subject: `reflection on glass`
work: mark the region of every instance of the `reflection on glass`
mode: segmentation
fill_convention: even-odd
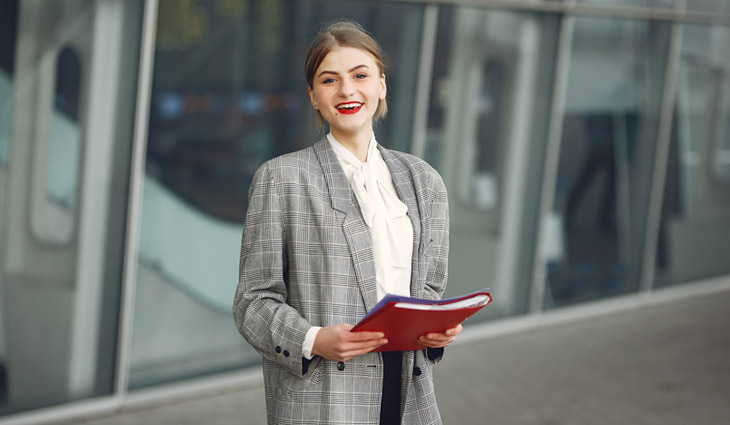
[[[543,154],[546,141],[558,22],[555,16],[462,7],[441,7],[439,14],[425,154],[425,158],[440,171],[446,183],[450,198],[451,234],[448,296],[490,287],[498,295],[493,305],[471,321],[526,312],[535,237]]]
[[[553,214],[554,246],[547,270],[549,288],[545,299],[546,307],[565,305],[637,290],[645,230],[659,108],[666,58],[669,24],[611,19],[577,18],[576,22],[569,73],[560,162],[556,184],[556,204]]]
[[[81,67],[80,58],[72,47],[63,47],[58,55],[54,99],[54,120],[52,125],[48,163],[47,193],[49,198],[57,202],[72,211],[76,206],[79,176],[78,165],[81,147],[79,127],[79,99],[81,88]]]
[[[0,67],[0,166],[5,167],[8,161],[8,155],[10,139],[10,125],[12,114],[12,109],[13,89],[10,74],[6,69]]]
[[[470,203],[475,208],[487,211],[494,209],[499,202],[499,194],[497,188],[497,176],[504,174],[497,167],[504,163],[499,160],[500,140],[505,140],[507,124],[501,114],[505,112],[507,101],[504,97],[506,85],[505,63],[496,58],[491,58],[484,61],[478,78],[479,82],[476,88],[478,93],[473,106],[476,117],[476,133],[472,145],[474,162],[471,164],[470,177],[466,178],[471,183],[466,192],[459,193],[463,196],[462,202]]]
[[[719,13],[730,14],[730,3],[726,0],[686,0],[686,7],[688,11],[697,12],[704,12]]]
[[[717,178],[725,183],[730,184],[730,79],[727,78],[726,71],[723,76],[723,81],[719,85],[717,95],[718,97],[715,111],[716,125],[713,150],[714,152],[714,161],[713,168]]]
[[[118,328],[129,172],[129,153],[131,148],[142,7],[142,1],[70,2],[58,0],[42,2],[16,1],[4,2],[0,20],[0,92],[12,92],[11,101],[0,100],[0,135],[8,134],[7,156],[0,162],[0,397],[0,416],[112,394],[116,370]]]
[[[142,1],[70,2],[60,0],[43,2],[3,2],[0,26],[0,136],[8,146],[0,166],[0,416],[112,394],[114,385],[126,213],[129,158],[142,10]],[[89,63],[117,64],[114,73]],[[84,137],[95,133],[93,140]]]
[[[17,11],[17,5],[10,2],[6,2],[3,13],[0,13],[0,215],[5,216],[7,174],[12,115],[13,89],[13,79],[17,20],[14,16]],[[8,347],[5,314],[0,314],[0,406],[4,405],[8,397],[7,367]],[[6,297],[4,279],[0,273],[0,311],[3,311]],[[0,219],[0,256],[2,253],[3,223]]]
[[[268,158],[311,145],[324,134],[311,110],[303,73],[303,59],[308,43],[322,24],[340,18],[355,19],[376,35],[386,52],[389,116],[376,127],[377,140],[387,147],[409,151],[422,19],[422,5],[357,1],[292,1],[278,0],[201,2],[165,0],[159,2],[156,51],[143,204],[141,216],[142,225],[131,353],[130,386],[134,388],[231,369],[259,362],[261,358],[238,334],[232,323],[231,305],[237,279],[241,232],[250,181],[256,169]]]
[[[586,4],[626,8],[627,7],[636,7],[645,8],[649,7],[660,8],[674,8],[676,0],[577,0],[581,3]]]
[[[77,210],[77,194],[79,190],[80,171],[79,162],[82,148],[81,133],[79,126],[79,102],[81,87],[82,70],[79,56],[73,48],[66,46],[59,51],[55,65],[55,86],[51,100],[53,104],[48,140],[36,140],[39,151],[45,152],[45,158],[40,158],[38,166],[45,165],[45,186],[44,195],[37,199],[38,203],[34,207],[34,230],[42,241],[58,244],[66,244],[70,242],[73,234]]]
[[[730,270],[730,54],[727,48],[730,37],[730,29],[723,27],[709,27],[686,25],[683,33],[681,61],[677,94],[677,105],[667,170],[656,262],[655,285],[662,286],[727,274]]]

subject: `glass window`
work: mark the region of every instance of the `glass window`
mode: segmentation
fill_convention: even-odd
[[[693,25],[684,25],[675,116],[666,176],[664,196],[656,260],[655,286],[665,286],[730,273],[730,122],[730,52],[727,48],[730,37],[730,28]]]
[[[32,409],[111,394],[114,388],[129,173],[142,10],[142,1],[67,2],[58,0],[40,3],[22,0],[2,2],[0,21],[0,313],[0,416]]]
[[[546,307],[558,306],[630,292],[638,289],[657,130],[658,116],[663,84],[670,25],[666,23],[585,17],[576,19],[569,72],[559,169],[556,183],[555,222],[560,230],[560,246],[547,264],[548,286],[545,299]]]
[[[12,114],[12,108],[13,90],[12,77],[14,64],[17,18],[17,5],[12,2],[7,2],[7,8],[0,16],[0,164],[5,170],[8,160],[8,154],[10,139],[10,126]]]
[[[593,5],[610,6],[620,8],[633,7],[648,8],[646,7],[663,8],[674,8],[676,0],[578,0],[580,3]]]
[[[12,110],[14,88],[13,79],[15,56],[15,48],[18,22],[17,18],[18,6],[17,2],[8,1],[3,5],[4,9],[0,16],[0,211],[5,212],[9,151],[12,116]],[[8,381],[7,377],[8,355],[6,323],[4,311],[6,303],[6,290],[2,274],[0,274],[0,321],[0,409],[6,404],[8,396]],[[0,219],[0,255],[2,255],[4,234],[4,224]]]
[[[65,46],[58,51],[51,51],[45,54],[40,64],[39,74],[43,74],[44,80],[51,81],[51,76],[55,75],[54,90],[44,90],[47,84],[40,84],[39,89],[50,114],[48,131],[37,131],[35,143],[35,159],[39,164],[36,175],[45,174],[45,189],[35,190],[32,209],[33,227],[36,237],[45,242],[55,244],[68,244],[72,240],[78,209],[77,200],[81,170],[79,164],[82,151],[82,138],[80,125],[81,67],[80,57],[72,46]]]
[[[532,263],[548,122],[559,21],[557,15],[521,13],[464,7],[441,7],[439,16],[424,157],[441,172],[449,191],[451,232],[448,296],[490,287],[495,296],[495,302],[472,321],[526,312],[532,273]]]
[[[325,134],[312,111],[303,74],[304,54],[312,37],[325,23],[342,18],[354,19],[377,36],[386,54],[389,116],[376,127],[376,137],[384,146],[408,151],[409,146],[423,14],[421,5],[362,1],[293,1],[277,0],[205,2],[162,0],[159,4],[154,74],[145,181],[131,357],[130,386],[134,388],[235,368],[259,362],[260,356],[237,334],[231,314],[232,300],[237,282],[241,232],[251,176],[262,163],[273,156],[308,147]]]
[[[706,12],[730,14],[730,3],[726,0],[686,0],[686,6],[687,10],[694,12]]]

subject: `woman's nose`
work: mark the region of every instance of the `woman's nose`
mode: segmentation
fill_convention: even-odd
[[[349,96],[354,93],[354,87],[352,82],[345,80],[344,79],[339,86],[339,94],[343,96]]]

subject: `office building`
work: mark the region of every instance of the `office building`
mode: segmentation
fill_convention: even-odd
[[[648,296],[663,288],[730,274],[730,3],[719,0],[547,0],[539,1],[455,0],[427,1],[303,0],[0,0],[0,366],[0,425],[119,408],[135,396],[157,388],[159,394],[199,382],[223,382],[259,367],[260,356],[236,333],[231,312],[248,187],[254,171],[268,158],[310,145],[323,134],[310,107],[303,75],[303,56],[309,40],[326,23],[340,18],[356,19],[375,35],[386,51],[389,115],[375,130],[383,146],[417,154],[440,171],[449,189],[451,221],[449,296],[489,287],[496,301],[468,322],[473,326],[625,297]]]

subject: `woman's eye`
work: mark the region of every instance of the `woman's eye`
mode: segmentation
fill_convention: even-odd
[[[328,78],[324,80],[323,79],[322,84],[327,84],[331,83],[335,81],[333,78]]]
[[[356,73],[356,78],[359,79],[367,78],[367,74],[362,73],[358,73],[357,75]]]

